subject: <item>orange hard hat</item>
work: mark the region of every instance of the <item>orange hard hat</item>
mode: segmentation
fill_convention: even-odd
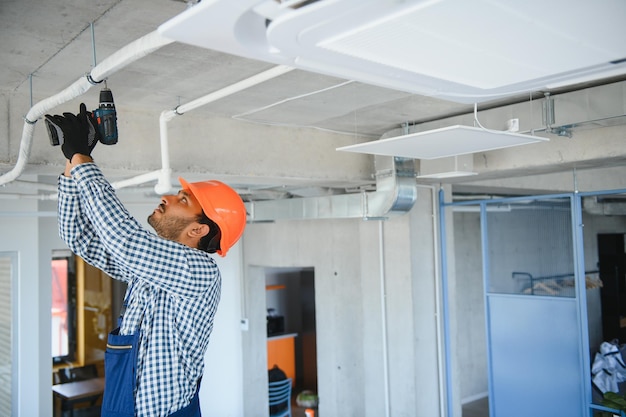
[[[236,191],[227,185],[219,181],[214,180],[190,183],[179,177],[182,188],[191,192],[200,204],[206,216],[218,225],[221,231],[220,248],[217,253],[223,257],[227,252],[238,240],[241,236],[244,230],[246,222],[246,210],[243,201]]]

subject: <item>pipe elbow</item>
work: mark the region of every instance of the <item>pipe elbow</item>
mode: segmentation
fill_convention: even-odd
[[[154,187],[155,192],[160,195],[162,195],[170,193],[173,187],[171,181],[171,177],[172,169],[163,169],[159,175],[157,184]]]

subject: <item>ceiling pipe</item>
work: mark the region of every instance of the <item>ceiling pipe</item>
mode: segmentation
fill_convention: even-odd
[[[172,191],[170,160],[169,157],[169,140],[168,136],[167,125],[172,119],[185,113],[238,92],[282,75],[293,70],[293,67],[279,65],[270,69],[235,83],[185,104],[177,106],[174,110],[166,110],[162,112],[159,119],[161,152],[162,166],[161,170],[155,172],[158,182],[155,186],[154,189],[157,194],[165,194]]]
[[[270,69],[228,86],[183,105],[179,105],[175,110],[176,114],[181,115],[189,111],[246,89],[294,70],[293,67],[278,65]]]
[[[16,164],[12,170],[0,176],[0,185],[6,184],[16,179],[23,173],[29,158],[31,150],[35,124],[43,116],[56,107],[85,93],[94,85],[99,83],[118,70],[135,61],[174,41],[163,37],[157,30],[127,45],[109,57],[92,69],[90,73],[76,81],[71,85],[57,94],[39,102],[32,107],[24,118],[24,124],[18,157]]]
[[[36,182],[21,180],[15,180],[10,184],[1,186],[4,187],[14,185],[19,187],[20,189],[29,190],[42,191],[57,192],[57,186],[55,185]]]
[[[138,185],[152,181],[158,181],[153,190],[158,194],[165,194],[173,190],[171,179],[172,170],[170,166],[169,147],[169,140],[167,128],[167,123],[176,117],[195,109],[266,81],[292,71],[293,67],[279,65],[270,69],[235,83],[185,104],[177,106],[174,110],[166,110],[161,113],[159,120],[160,136],[161,158],[161,169],[143,174],[124,180],[114,182],[110,185],[115,189]],[[41,196],[41,199],[53,199],[57,196]]]
[[[248,203],[250,221],[271,221],[284,218],[347,218],[384,219],[390,216],[405,213],[411,209],[416,199],[415,167],[412,159],[388,157],[376,157],[376,191],[362,193],[310,198],[304,198]],[[90,88],[121,68],[138,59],[173,41],[163,37],[157,32],[152,32],[123,48],[92,69],[91,73],[77,81],[65,90],[33,106],[26,116],[21,145],[16,165],[12,171],[0,176],[0,185],[13,181],[21,175],[27,163],[31,149],[35,122],[55,107],[83,94]],[[295,68],[280,65],[171,110],[162,112],[159,120],[162,169],[111,184],[117,189],[157,180],[154,190],[159,194],[164,194],[172,190],[167,123],[176,116],[286,73]],[[56,194],[36,197],[43,200],[56,199]]]
[[[396,157],[376,156],[376,191],[350,194],[253,202],[245,203],[248,214],[248,222],[265,222],[288,219],[336,219],[359,218],[366,220],[385,219],[406,213],[413,207],[417,197],[417,186],[415,178],[416,173],[413,159]]]
[[[56,194],[41,195],[33,194],[6,193],[0,193],[0,200],[18,200],[25,199],[45,201],[48,200],[56,200],[57,198]]]

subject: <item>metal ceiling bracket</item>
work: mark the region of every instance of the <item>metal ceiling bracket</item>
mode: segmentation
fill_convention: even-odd
[[[545,99],[542,104],[542,108],[543,112],[542,114],[543,118],[543,123],[546,128],[546,133],[552,133],[552,126],[555,122],[554,101],[549,92],[544,93]]]

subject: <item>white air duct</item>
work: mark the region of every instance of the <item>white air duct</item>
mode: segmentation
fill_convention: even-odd
[[[262,222],[289,219],[344,219],[348,218],[375,219],[380,219],[406,213],[413,207],[417,197],[417,187],[415,179],[415,167],[413,159],[376,156],[376,191],[340,195],[253,202],[246,203],[248,214],[248,220],[252,222]]]

